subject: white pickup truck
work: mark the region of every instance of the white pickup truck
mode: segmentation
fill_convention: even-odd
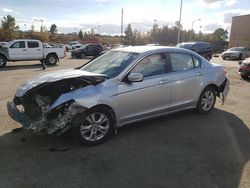
[[[63,48],[48,48],[44,47],[42,42],[38,40],[26,39],[21,39],[19,40],[15,40],[10,42],[4,46],[0,46],[0,68],[5,67],[7,61],[14,61],[12,62],[19,61],[40,60],[43,64],[43,62],[47,64],[48,65],[55,65],[59,60],[60,59],[65,57],[65,49]]]

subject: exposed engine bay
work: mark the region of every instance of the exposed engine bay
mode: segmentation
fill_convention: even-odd
[[[82,113],[87,109],[77,104],[74,100],[70,99],[65,101],[59,105],[52,108],[51,107],[56,100],[63,94],[69,93],[76,90],[83,88],[90,85],[96,85],[104,81],[106,79],[101,76],[81,76],[79,77],[67,78],[52,82],[45,82],[29,90],[21,97],[15,96],[12,104],[8,104],[8,111],[11,117],[20,123],[28,129],[31,129],[38,133],[44,133],[50,134],[55,133],[60,134],[68,130],[71,126],[70,124],[72,120],[77,114]]]

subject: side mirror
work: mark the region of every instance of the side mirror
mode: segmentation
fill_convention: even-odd
[[[239,61],[238,64],[241,65],[242,63],[242,61]]]
[[[144,78],[142,74],[140,73],[130,73],[128,76],[128,80],[131,82],[139,82],[143,81],[143,77]]]

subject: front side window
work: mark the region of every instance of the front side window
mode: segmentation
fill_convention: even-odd
[[[125,68],[129,66],[132,61],[137,57],[138,53],[129,52],[117,51],[111,51],[102,55],[98,58],[97,58],[80,69],[82,70],[99,74],[103,74],[107,77],[105,78],[112,78],[119,75]]]
[[[25,42],[23,41],[19,41],[14,43],[9,47],[12,48],[25,48]]]
[[[166,59],[164,55],[162,54],[156,54],[145,57],[143,60],[142,60],[133,68],[131,72],[133,73],[134,72],[143,74],[144,77],[148,77],[163,74],[165,74],[167,71],[166,67],[167,67],[166,63]]]
[[[38,48],[39,47],[39,43],[36,41],[28,41],[28,48]]]
[[[194,67],[193,59],[191,55],[190,54],[180,53],[170,53],[169,55],[171,62],[172,70],[173,72],[189,70],[189,69],[193,69]]]

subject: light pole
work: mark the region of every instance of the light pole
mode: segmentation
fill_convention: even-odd
[[[181,24],[182,10],[182,0],[181,1],[180,8],[180,12],[179,23],[178,30],[178,34],[177,45],[179,43],[180,39],[180,34]]]
[[[192,23],[190,35],[190,42],[192,40],[192,36],[193,26],[196,21],[201,21],[201,19],[195,19],[197,20],[193,20]]]

